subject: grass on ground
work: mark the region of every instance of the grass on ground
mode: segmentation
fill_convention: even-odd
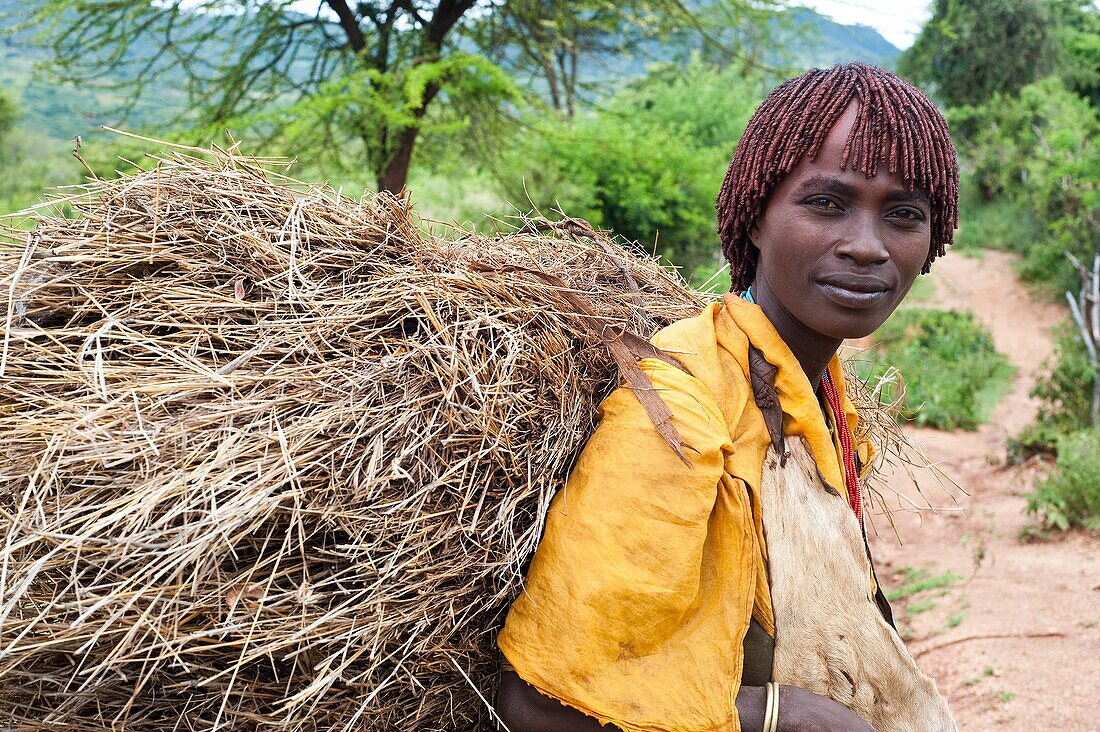
[[[877,345],[866,352],[856,365],[864,379],[874,384],[894,370],[901,375],[901,385],[887,386],[882,391],[883,402],[892,403],[903,397],[901,416],[919,425],[948,430],[959,429],[972,430],[991,416],[993,409],[1010,388],[1013,371],[1006,357],[995,349],[991,333],[968,313],[917,308],[906,308],[897,312],[875,334]]]

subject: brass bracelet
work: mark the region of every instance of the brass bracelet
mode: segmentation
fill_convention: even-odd
[[[769,681],[765,684],[766,694],[765,712],[763,728],[763,732],[778,732],[779,716],[779,683]]]
[[[772,686],[772,681],[767,681],[764,687],[766,693],[762,732],[769,732],[771,727],[772,709],[774,692]]]

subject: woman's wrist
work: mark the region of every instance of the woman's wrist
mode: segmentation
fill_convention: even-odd
[[[741,686],[736,697],[735,704],[742,732],[763,732],[763,726],[766,707],[766,691],[764,687]]]
[[[796,686],[785,685],[781,687],[781,707],[778,718],[778,732],[874,732],[871,726],[845,706],[824,696],[818,695]]]

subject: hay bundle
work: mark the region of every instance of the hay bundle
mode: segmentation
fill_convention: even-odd
[[[604,347],[609,323],[642,334],[697,311],[702,303],[668,272],[575,225],[448,241],[423,235],[405,200],[384,196],[359,202],[289,181],[268,164],[228,151],[171,155],[146,172],[92,185],[67,201],[79,217],[41,216],[31,234],[11,232],[0,246],[0,312],[5,316],[0,365],[0,727],[7,729],[471,730],[491,726],[478,692],[491,695],[496,671],[494,636],[540,534],[542,515],[592,426],[596,403],[618,377],[614,353]]]

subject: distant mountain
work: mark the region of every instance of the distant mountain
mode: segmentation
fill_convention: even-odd
[[[15,29],[28,12],[20,0],[0,0],[0,89],[15,97],[23,114],[22,123],[56,139],[70,139],[77,134],[85,134],[102,124],[126,126],[130,128],[151,127],[169,122],[187,108],[187,97],[177,71],[170,70],[144,90],[143,95],[127,109],[126,78],[104,78],[105,85],[80,86],[51,80],[43,65],[49,64],[50,52],[34,45],[28,31]],[[806,68],[856,60],[862,60],[893,68],[901,52],[873,29],[862,25],[842,25],[806,8],[791,8],[775,27],[776,46],[764,53],[761,60],[768,64],[792,68]],[[644,74],[648,65],[656,61],[673,61],[691,50],[682,45],[649,43],[635,49],[633,54],[619,54],[599,59],[601,77],[627,80]],[[230,39],[222,39],[207,57],[216,57],[225,50]],[[139,56],[149,49],[136,47],[132,53]]]
[[[872,28],[861,25],[844,25],[804,7],[790,7],[772,20],[769,33],[774,44],[760,53],[756,61],[767,67],[796,72],[813,67],[830,67],[836,64],[859,60],[894,70],[901,51]],[[602,88],[611,80],[624,83],[644,75],[652,64],[682,61],[703,48],[697,33],[686,36],[675,36],[662,42],[654,41],[628,42],[615,39],[606,45],[610,47],[622,46],[628,49],[618,53],[602,52],[581,63],[580,82],[587,84],[598,83]],[[725,47],[740,47],[738,28],[709,32]],[[684,6],[699,13],[705,13],[708,0],[684,0]],[[510,50],[505,48],[498,51],[505,59],[510,58]],[[531,85],[538,91],[542,83],[535,79]]]
[[[812,31],[798,34],[798,38],[804,46],[786,49],[793,52],[791,59],[792,65],[799,67],[827,66],[859,60],[893,69],[901,52],[874,29],[864,25],[845,25],[838,23],[807,8],[793,8],[788,11],[794,28]]]
[[[64,140],[79,134],[85,134],[103,124],[115,126],[123,122],[124,112],[127,125],[132,128],[161,123],[176,116],[180,110],[186,109],[187,97],[178,79],[161,79],[132,104],[128,99],[128,91],[121,85],[126,79],[107,77],[99,84],[83,86],[50,78],[47,69],[51,56],[51,52],[32,43],[32,32],[17,26],[26,20],[26,7],[17,0],[0,0],[0,90],[15,98],[21,114],[21,124],[49,137]]]

